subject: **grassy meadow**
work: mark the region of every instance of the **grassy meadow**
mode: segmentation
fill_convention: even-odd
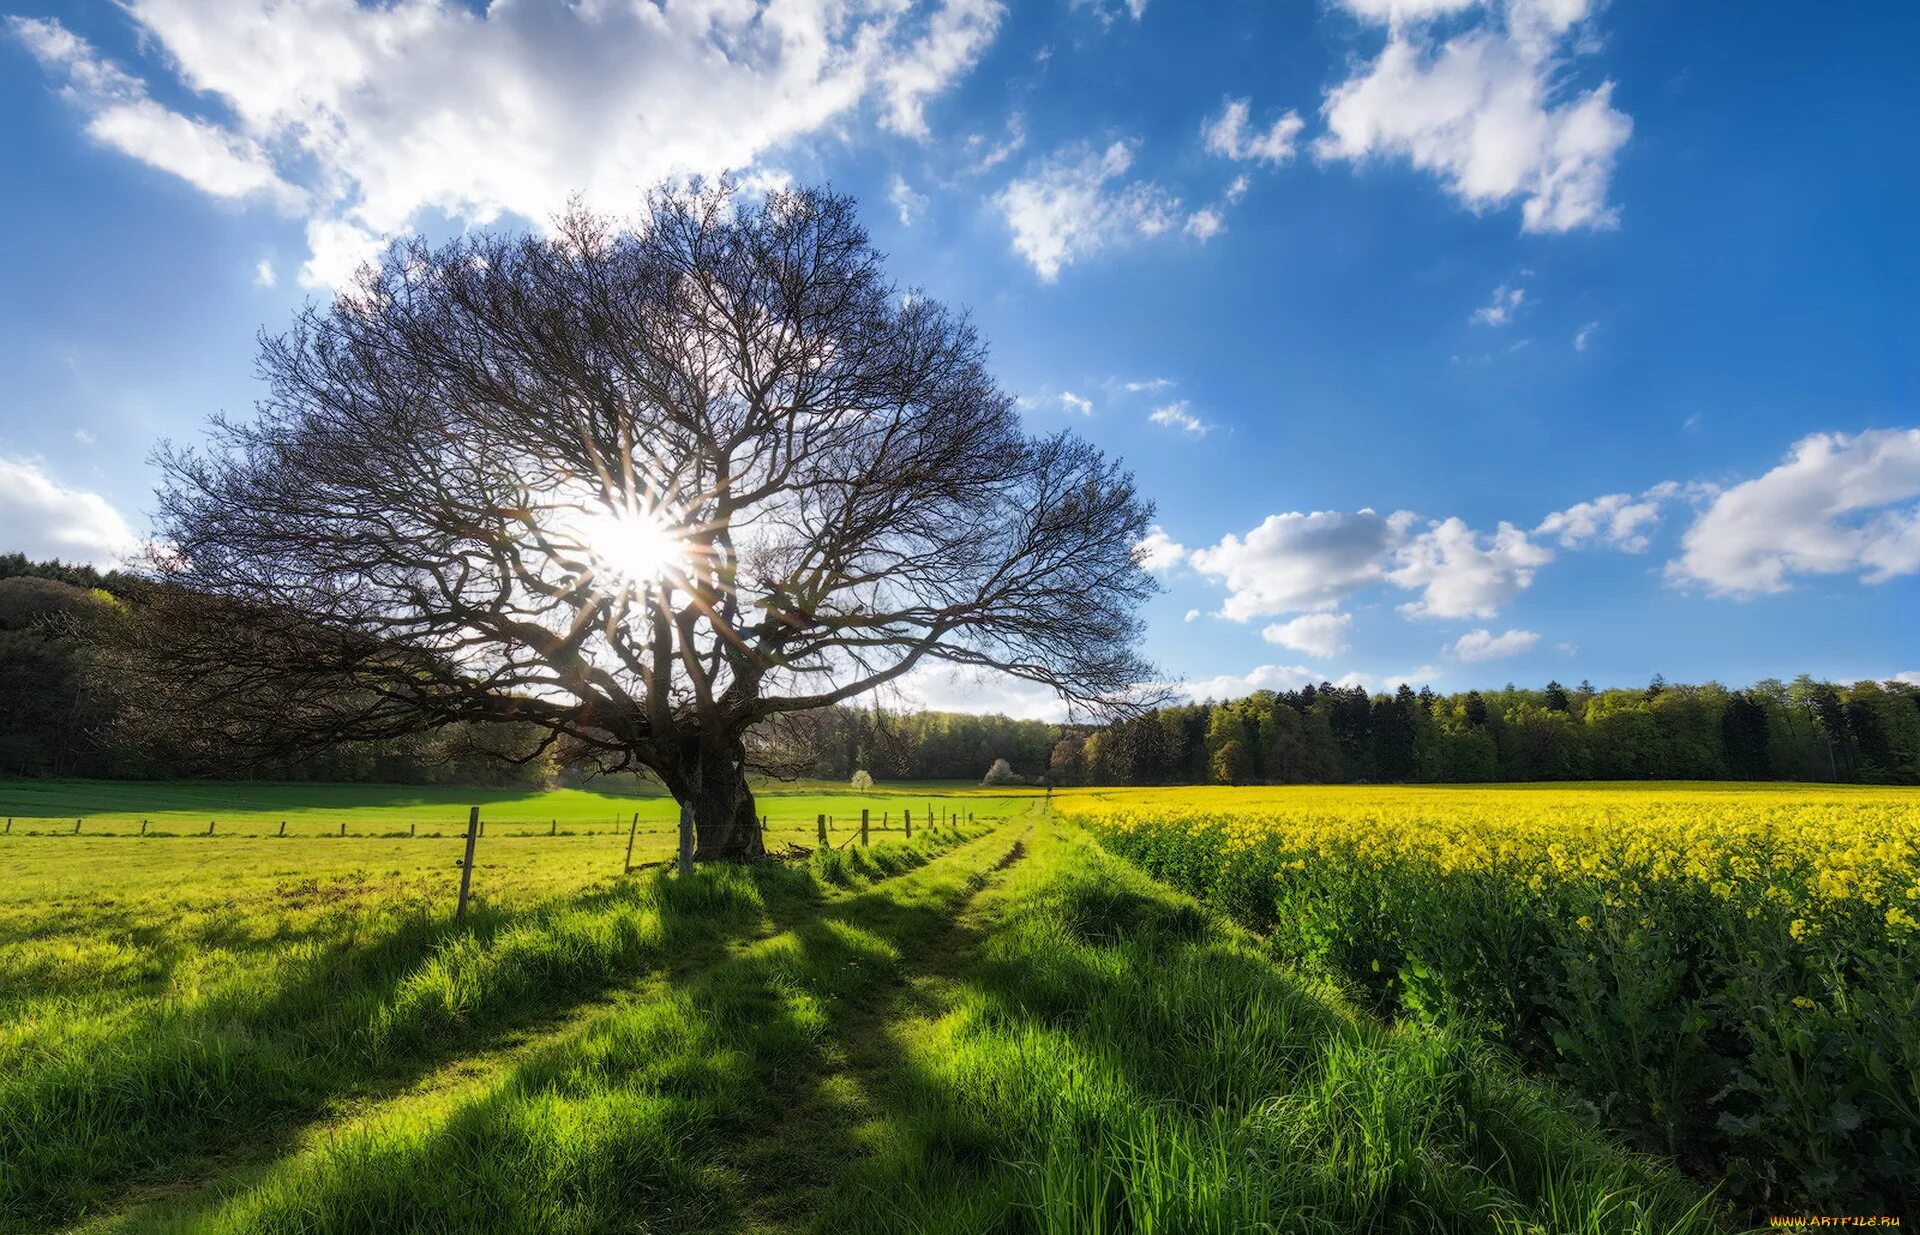
[[[1630,939],[1628,899],[1582,928],[1573,872],[1497,916],[1493,890],[1541,871],[1517,865],[1528,843],[1600,819],[1570,852],[1638,852],[1613,837],[1680,835],[1659,811],[1723,810],[1685,852],[1744,819],[1736,848],[1813,810],[1789,858],[1846,851],[1855,892],[1869,870],[1911,872],[1916,795],[1664,788],[1061,791],[1053,800],[929,785],[857,795],[809,785],[765,809],[812,818],[949,800],[976,823],[743,868],[620,873],[625,842],[602,795],[478,799],[499,829],[481,843],[468,922],[450,921],[458,831],[402,836],[404,812],[456,807],[475,792],[234,786],[233,833],[126,836],[119,825],[207,807],[205,796],[133,802],[78,838],[54,826],[71,805],[123,788],[72,784],[0,848],[0,1231],[695,1232],[1734,1231],[1762,1221],[1743,1162],[1800,1181],[1802,1145],[1714,1158],[1648,1134],[1646,1097],[1676,1083],[1656,1020],[1719,1015],[1734,997],[1700,1003]],[[1817,920],[1849,1002],[1824,990],[1822,1054],[1781,1056],[1807,1087],[1874,1065],[1850,1107],[1888,1155],[1901,1152],[1900,1093],[1903,1039],[1863,1036],[1858,924],[1827,910]],[[1564,1057],[1486,1009],[1560,988],[1527,986],[1571,963],[1574,939],[1590,1024]],[[1409,857],[1422,827],[1501,854],[1469,894]],[[1643,884],[1636,918],[1669,913],[1690,934],[1712,926],[1709,904]],[[1641,1052],[1614,1057],[1616,1093],[1572,1064],[1624,1036]],[[1883,922],[1873,965],[1910,965],[1911,939]],[[1750,1024],[1721,1018],[1696,1035],[1722,1053]],[[259,825],[288,818],[289,837],[239,835],[245,796]],[[1886,1212],[1887,1195],[1853,1191],[1848,1212]],[[1374,881],[1373,934],[1362,933],[1357,897]],[[1893,969],[1872,996],[1889,999],[1912,969]],[[1818,840],[1873,829],[1881,845]],[[1685,945],[1711,957],[1718,935]]]

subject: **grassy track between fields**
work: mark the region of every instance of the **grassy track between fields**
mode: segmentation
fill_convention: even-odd
[[[1622,1151],[1562,1100],[1480,1046],[1431,1030],[1382,1028],[1325,987],[1271,964],[1252,939],[1036,809],[964,841],[817,855],[809,865],[639,878],[603,902],[547,900],[414,954],[429,1000],[410,1003],[405,980],[364,1001],[344,1040],[364,1049],[368,1025],[392,1024],[394,1050],[326,1055],[330,1066],[363,1069],[349,1084],[282,1049],[256,1059],[222,1100],[239,1106],[171,1141],[150,1093],[120,1112],[149,1122],[115,1150],[144,1164],[7,1211],[22,1230],[80,1218],[84,1229],[123,1232],[1000,1232],[1457,1231],[1673,1233],[1724,1231],[1697,1190],[1658,1162]],[[244,1117],[263,1091],[289,1098],[276,1125]],[[41,1142],[13,1141],[4,1151],[43,1168]],[[372,968],[334,984],[325,1006],[366,985]],[[247,1027],[249,1041],[287,1032],[278,1022]],[[101,1103],[126,1084],[96,1073]]]

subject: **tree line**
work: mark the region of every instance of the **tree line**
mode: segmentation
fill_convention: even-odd
[[[1668,683],[1659,677],[1639,689],[1597,689],[1588,683],[1445,694],[1403,685],[1390,695],[1330,684],[1154,710],[1085,735],[1066,734],[1050,754],[1051,774],[1060,782],[1113,785],[1422,782],[1428,783],[1651,779],[1831,781],[1920,784],[1920,686],[1895,680],[1838,685],[1802,675],[1789,683],[1770,678],[1745,689]]]
[[[134,575],[53,561],[40,563],[15,553],[0,555],[0,776],[141,779],[205,778],[423,784],[540,785],[557,772],[550,758],[516,762],[498,757],[502,750],[521,758],[535,748],[534,736],[511,728],[457,725],[400,739],[352,743],[278,759],[220,749],[143,714],[137,693],[122,689],[103,653],[103,642],[148,599],[149,585]]]
[[[987,715],[835,706],[796,716],[767,738],[789,774],[841,781],[863,770],[880,780],[977,780],[1001,758],[1022,778],[1065,784],[1468,782],[1628,779],[1785,780],[1920,784],[1920,686],[1897,681],[1833,684],[1802,676],[1790,682],[1768,679],[1745,689],[1652,682],[1644,688],[1599,690],[1588,684],[1438,694],[1403,686],[1390,695],[1330,684],[1150,710],[1100,728]],[[143,602],[146,584],[135,576],[6,554],[0,565],[0,776],[151,778],[206,776],[248,779],[536,785],[564,779],[569,765],[564,748],[530,759],[538,735],[509,726],[453,725],[400,739],[351,743],[286,759],[265,761],[195,744],[142,718],[137,700],[116,689],[93,645],[103,628]]]

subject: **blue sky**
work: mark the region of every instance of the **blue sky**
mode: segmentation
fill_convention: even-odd
[[[1149,655],[1202,694],[1352,677],[1379,688],[1406,676],[1444,688],[1547,681],[1749,680],[1804,671],[1846,679],[1920,673],[1920,323],[1914,131],[1920,87],[1907,62],[1920,12],[1909,4],[1711,6],[1566,0],[1083,0],[637,4],[354,5],[345,0],[131,1],[14,8],[0,46],[9,274],[0,291],[0,548],[101,560],[144,525],[159,438],[193,439],[207,414],[249,408],[256,332],[277,329],[385,236],[538,225],[572,193],[617,210],[660,176],[731,169],[751,182],[826,181],[857,196],[898,280],[970,309],[1035,431],[1070,425],[1125,458],[1160,511],[1152,557],[1168,588],[1151,606]],[[996,684],[944,684],[930,701],[1032,710],[1039,702]]]

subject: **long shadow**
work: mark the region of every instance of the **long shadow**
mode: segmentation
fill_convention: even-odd
[[[1596,1131],[1572,1128],[1571,1114],[1502,1077],[1498,1061],[1404,1041],[1356,1019],[1250,951],[1224,946],[1208,916],[1185,900],[1083,884],[1054,904],[1059,947],[987,949],[963,971],[959,1002],[969,1017],[966,1033],[1013,1043],[1042,1037],[1115,1084],[1107,1107],[1095,1100],[1052,1124],[1023,1122],[1021,1103],[1004,1095],[1025,1080],[993,1072],[986,1097],[904,1041],[895,1041],[892,1077],[878,1087],[899,1143],[842,1174],[816,1228],[824,1232],[1133,1230],[1128,1192],[1141,1189],[1141,1147],[1215,1139],[1236,1151],[1236,1164],[1218,1175],[1234,1189],[1259,1187],[1262,1171],[1300,1169],[1274,1160],[1260,1132],[1290,1093],[1325,1090],[1329,1070],[1343,1060],[1377,1060],[1385,1071],[1408,1058],[1428,1072],[1430,1111],[1406,1113],[1432,1136],[1437,1155],[1408,1154],[1414,1168],[1384,1179],[1375,1193],[1313,1198],[1283,1229],[1488,1231],[1501,1204],[1554,1212],[1571,1171],[1643,1188],[1676,1228],[1695,1221],[1696,1194],[1652,1165],[1625,1154]],[[1058,1175],[1080,1180],[1106,1175],[1083,1194],[1056,1189]],[[1073,1100],[1047,1093],[1030,1099],[1066,1110]],[[1543,1129],[1573,1133],[1555,1145],[1538,1144]],[[1160,1227],[1183,1230],[1189,1225],[1163,1212]],[[1196,1166],[1180,1185],[1190,1189],[1206,1172]],[[1361,1135],[1334,1121],[1331,1136]],[[1141,1120],[1161,1126],[1143,1136]],[[1356,1125],[1373,1112],[1353,1111]]]
[[[81,1049],[52,1050],[0,1086],[0,1225],[63,1221],[99,1204],[113,1187],[209,1178],[241,1147],[250,1158],[287,1149],[302,1127],[334,1099],[405,1087],[438,1066],[507,1032],[550,1021],[647,972],[691,973],[753,938],[775,933],[826,901],[822,885],[807,870],[766,864],[617,886],[576,900],[513,912],[478,909],[463,928],[422,918],[381,937],[324,955],[273,992],[236,991],[194,1007],[108,1028]]]
[[[867,1009],[891,997],[905,960],[897,945],[935,937],[950,921],[956,894],[940,887],[916,900],[892,880],[844,899],[780,898],[772,910],[788,928],[756,941],[736,940],[724,961],[663,976],[661,993],[536,1050],[486,1093],[390,1135],[376,1126],[332,1137],[319,1155],[298,1155],[235,1180],[224,1198],[175,1209],[169,1229],[326,1230],[718,1230],[739,1228],[761,1205],[765,1172],[827,1167],[854,1146],[843,1139],[844,1121],[815,1117],[837,1105],[817,1089],[828,1048]],[[779,1129],[797,1118],[815,1133],[804,1154],[757,1155],[753,1147],[771,1142],[795,1148]]]

